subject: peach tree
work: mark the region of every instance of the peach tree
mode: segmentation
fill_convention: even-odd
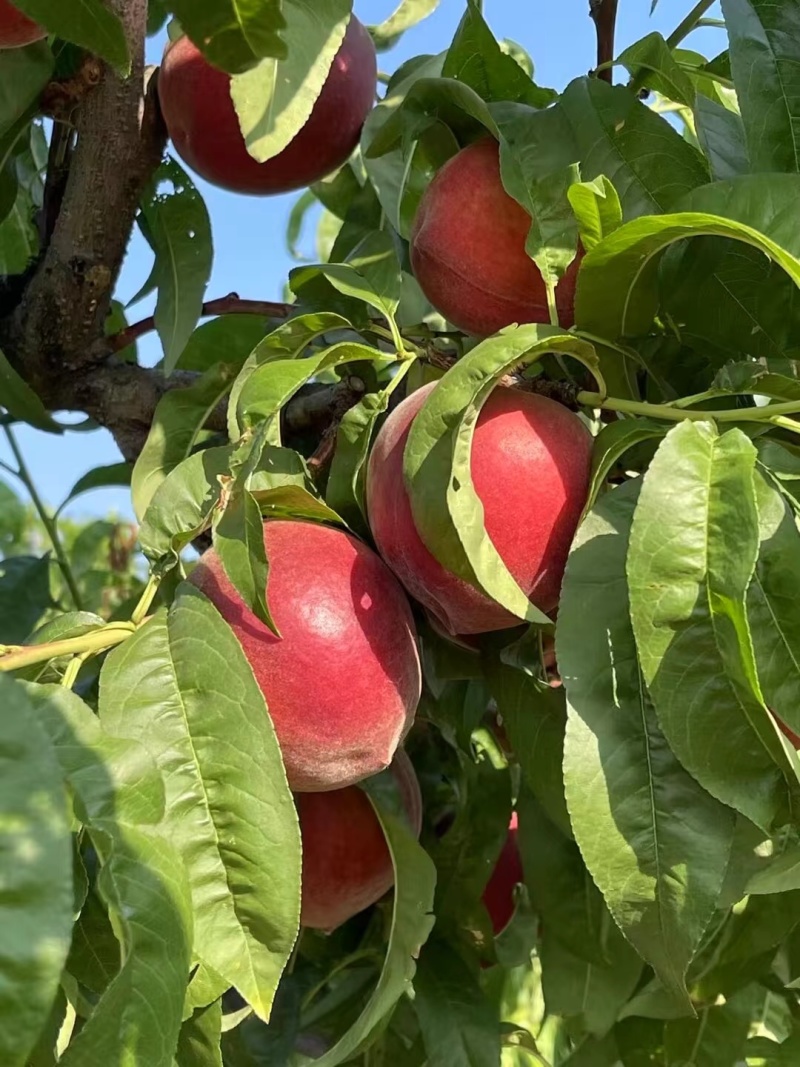
[[[403,0],[383,24],[364,26],[345,0],[0,0],[0,429],[7,449],[0,494],[0,1064],[18,1067],[777,1067],[800,1063],[800,235],[800,0],[699,0],[672,33],[615,46],[617,0],[589,0],[598,52],[572,57],[575,77],[561,92],[539,85],[525,50],[492,34],[479,0],[466,0],[454,39],[381,75],[378,62],[439,0]],[[286,235],[292,247],[308,213],[318,221],[318,260],[290,271],[285,302],[209,293],[213,227],[194,175],[244,196],[299,190]],[[20,444],[20,423],[52,436],[109,429],[122,459],[78,478],[55,512],[41,499]],[[152,249],[153,317],[129,324],[116,285],[134,227]],[[137,529],[105,521],[77,529],[60,515],[74,497],[104,485],[129,485]],[[138,362],[137,339],[157,333],[164,357],[155,368]],[[717,53],[703,56],[687,40],[699,26],[718,32]],[[168,29],[161,67],[145,66],[145,44]]]

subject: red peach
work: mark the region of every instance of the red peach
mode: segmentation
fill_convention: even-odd
[[[488,336],[514,323],[550,323],[545,283],[538,267],[524,249],[531,226],[531,216],[506,192],[501,179],[498,144],[493,139],[484,139],[465,148],[444,165],[424,193],[412,228],[410,256],[414,274],[426,297],[437,310],[462,331],[480,336]],[[575,290],[580,257],[576,257],[555,290],[560,325],[566,328],[573,326]]]
[[[332,792],[299,794],[296,798],[303,845],[301,925],[327,931],[331,931],[381,898],[395,882],[391,855],[378,819],[366,793],[356,785]],[[399,786],[407,818],[416,836],[420,833],[422,817],[422,800],[418,781],[410,760],[402,749],[398,749],[391,769]]]
[[[556,607],[570,545],[588,492],[593,438],[578,417],[551,399],[498,386],[488,397],[477,420],[471,452],[471,472],[475,490],[483,505],[486,531],[506,566],[533,603],[546,613]],[[372,533],[381,554],[407,588],[453,634],[465,635],[504,629],[520,623],[507,610],[446,569],[431,555],[418,533],[403,480],[403,455],[412,421],[435,385],[426,386],[406,398],[389,416],[377,437],[369,462],[367,478],[367,506]]]
[[[0,50],[23,47],[40,40],[47,36],[47,31],[25,15],[7,0],[0,0]]]
[[[386,769],[412,722],[421,691],[421,676],[415,629],[408,601],[391,572],[371,549],[342,530],[303,521],[268,520],[264,525],[264,540],[270,567],[267,594],[272,617],[282,637],[278,638],[242,603],[213,548],[203,555],[190,579],[208,596],[235,632],[264,694],[281,749],[290,786],[296,792],[340,789]]]
[[[265,163],[259,163],[248,153],[230,93],[230,76],[209,64],[197,47],[185,36],[167,46],[159,76],[159,95],[166,126],[178,154],[195,172],[213,184],[240,194],[267,195],[282,193],[307,186],[329,175],[348,159],[358,142],[363,124],[375,100],[377,65],[375,49],[367,30],[355,17],[351,17],[341,46],[308,121],[285,149]]]
[[[495,935],[499,934],[510,922],[515,911],[514,890],[517,884],[524,881],[522,863],[517,841],[518,821],[516,812],[512,814],[507,838],[483,895],[483,902],[489,914]]]

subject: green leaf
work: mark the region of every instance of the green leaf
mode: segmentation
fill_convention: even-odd
[[[800,262],[771,238],[749,225],[721,216],[741,207],[743,213],[758,203],[772,207],[774,201],[766,199],[772,189],[782,184],[787,204],[775,217],[776,228],[783,239],[788,222],[788,197],[797,195],[797,178],[775,175],[738,179],[709,187],[708,197],[717,203],[720,214],[691,210],[676,214],[638,219],[623,226],[601,242],[582,261],[576,296],[576,320],[578,328],[612,340],[644,334],[652,322],[658,307],[658,280],[659,254],[671,244],[693,236],[712,235],[728,238],[753,246],[781,266],[796,284],[800,286]],[[760,210],[758,221],[761,228],[772,228]],[[741,194],[741,202],[736,202],[736,193]]]
[[[119,972],[121,962],[121,948],[113,929],[107,911],[93,888],[88,894],[79,918],[74,927],[67,967],[68,973],[94,993],[102,995]]]
[[[101,675],[100,710],[102,724],[116,735],[141,739],[164,776],[167,798],[166,832],[180,852],[188,874],[194,907],[195,955],[234,986],[262,1019],[268,1019],[275,990],[296,938],[299,912],[300,848],[297,818],[264,700],[234,634],[200,592],[184,585],[168,613],[160,613],[108,658]]]
[[[270,424],[267,439],[271,444],[281,444],[279,412],[301,387],[321,372],[349,362],[369,361],[378,365],[394,362],[394,358],[362,344],[345,341],[332,346],[320,354],[301,359],[276,359],[265,362],[249,373],[236,396],[232,392],[230,404],[236,403],[235,425],[250,428],[267,420]]]
[[[436,878],[436,869],[409,829],[401,808],[393,777],[388,771],[361,784],[368,793],[381,823],[392,857],[395,879],[391,932],[381,975],[366,1005],[350,1028],[336,1044],[315,1061],[315,1067],[337,1067],[351,1059],[355,1052],[368,1046],[382,1022],[403,995],[410,992],[416,968],[415,962],[433,927],[434,919],[432,912]]]
[[[267,601],[267,586],[269,567],[264,541],[263,522],[258,502],[248,490],[233,492],[215,521],[213,528],[213,544],[225,572],[244,603],[245,607],[276,634],[280,635],[272,618]]]
[[[73,915],[72,847],[67,796],[60,767],[47,736],[39,726],[23,686],[0,675],[0,769],[2,824],[0,831],[0,879],[3,889],[0,905],[0,1061],[9,1067],[22,1067],[47,1020],[69,947]]]
[[[683,195],[710,180],[707,163],[696,149],[692,148],[666,120],[649,109],[623,86],[611,86],[598,78],[582,78],[571,82],[560,99],[560,103],[572,127],[579,154],[583,180],[589,180],[604,175],[620,193],[623,215],[626,220],[667,210]]]
[[[62,429],[49,415],[38,397],[30,387],[13,368],[0,349],[0,400],[6,411],[15,418],[28,423],[39,429],[54,433],[62,433]],[[2,227],[0,227],[0,236],[2,236]]]
[[[346,263],[332,263],[295,268],[290,272],[289,283],[292,290],[302,300],[306,288],[323,278],[333,289],[348,297],[365,303],[380,312],[392,325],[401,297],[402,277],[396,249],[391,235],[384,231],[372,231],[352,251]]]
[[[719,436],[713,424],[686,421],[669,432],[645,476],[633,521],[627,564],[631,616],[643,674],[653,700],[660,726],[681,763],[707,791],[767,831],[778,811],[786,788],[778,766],[794,777],[797,756],[792,762],[764,705],[756,675],[752,644],[745,613],[745,598],[755,567],[760,542],[754,483],[756,451],[747,437],[737,428]]]
[[[201,532],[210,526],[213,513],[221,494],[220,476],[228,474],[234,446],[205,449],[190,456],[171,472],[156,491],[143,519],[139,534],[139,540],[144,553],[153,564],[166,557],[169,566],[175,566],[179,552]]]
[[[800,573],[797,566],[800,550],[800,533],[792,510],[774,483],[757,470],[755,476],[755,487],[760,533],[760,546],[754,574],[747,595],[747,615],[754,648],[759,679],[766,704],[790,727],[800,732],[800,708],[797,703],[800,692]]]
[[[414,980],[414,1006],[419,1022],[429,1067],[500,1067],[501,1050],[499,1021],[495,1010],[479,984],[477,970],[467,965],[455,949],[443,940],[433,939],[424,947]]]
[[[280,33],[286,26],[281,0],[172,0],[169,7],[180,22],[182,28],[213,64],[223,70],[233,73],[249,69],[260,59],[271,56],[283,59],[288,55],[287,46]]]
[[[553,90],[539,88],[512,57],[504,52],[484,20],[479,4],[469,2],[446,56],[442,72],[443,78],[451,78],[469,86],[485,101],[520,102],[535,108],[544,108],[553,103],[557,95]]]
[[[715,180],[726,180],[748,173],[750,166],[743,123],[740,115],[717,101],[698,92],[694,108],[694,118],[698,140],[709,162],[712,176]]]
[[[390,392],[385,389],[376,393],[369,393],[353,407],[348,410],[341,419],[337,433],[336,446],[326,489],[326,502],[340,515],[351,528],[367,532],[365,500],[365,486],[366,466],[370,447],[378,420],[387,411],[391,396]]]
[[[309,345],[327,333],[350,328],[349,321],[334,313],[305,314],[289,320],[279,326],[258,343],[246,360],[232,387],[228,411],[228,428],[231,441],[238,441],[242,431],[237,416],[239,397],[247,381],[257,368],[268,362],[287,359],[298,359]]]
[[[746,994],[743,1002],[738,998],[719,1006],[704,1007],[700,1010],[696,1019],[681,1019],[668,1022],[665,1028],[666,1048],[670,1063],[690,1062],[696,1067],[719,1067],[724,1063],[739,1063],[742,1059],[753,1013]]]
[[[131,69],[130,53],[121,21],[101,0],[15,0],[15,6],[54,35],[80,46],[106,60],[123,75],[129,74]]]
[[[317,0],[312,4],[299,0],[283,0],[282,11],[284,24],[282,36],[287,50],[284,58],[265,58],[256,67],[234,76],[231,82],[231,94],[249,153],[261,164],[277,155],[288,145],[307,122],[344,38],[352,8],[352,0]]]
[[[733,814],[706,793],[680,765],[662,735],[639,668],[631,625],[625,569],[631,525],[640,487],[637,479],[602,496],[578,531],[564,578],[557,630],[557,660],[568,698],[569,714],[564,755],[566,793],[573,829],[586,863],[618,926],[677,1000],[688,1003],[684,978],[717,903],[728,863],[734,828]]]
[[[581,1029],[598,1038],[605,1036],[617,1020],[620,1010],[627,1002],[639,983],[643,967],[642,961],[614,924],[610,916],[606,913],[607,934],[605,942],[606,960],[600,964],[590,962],[573,954],[559,940],[558,931],[544,926],[540,950],[543,992],[548,1013],[577,1021]]]
[[[674,57],[672,50],[660,33],[653,32],[626,48],[615,62],[624,66],[632,76],[640,76],[642,80],[641,84],[657,92],[671,100],[691,108],[695,101],[695,90],[690,77],[683,71]]]
[[[372,25],[368,27],[378,52],[385,51],[393,47],[397,42],[401,35],[434,12],[439,5],[440,0],[399,0],[398,8],[379,25]]]
[[[161,164],[142,203],[142,212],[147,223],[152,246],[156,256],[155,279],[158,289],[155,322],[164,352],[164,368],[167,375],[174,369],[200,318],[205,290],[210,276],[213,256],[210,220],[205,204],[191,179],[174,159],[169,158]]]
[[[476,346],[444,375],[414,420],[405,450],[404,475],[418,532],[429,550],[449,570],[489,596],[519,618],[540,624],[550,621],[531,602],[516,583],[485,532],[482,505],[473,486],[470,469],[471,440],[481,407],[504,373],[532,364],[546,353],[567,353],[594,371],[598,363],[593,346],[555,328],[529,325],[508,329]]]
[[[286,240],[287,248],[292,259],[299,262],[307,259],[300,250],[299,243],[308,212],[318,207],[319,202],[311,189],[306,189],[296,200],[288,217],[286,233]]]
[[[525,209],[531,217],[531,228],[526,241],[526,250],[539,267],[546,281],[554,286],[575,258],[578,241],[578,226],[568,196],[568,189],[579,177],[572,135],[564,111],[559,105],[538,112],[520,105],[502,104],[493,106],[491,110],[500,132],[500,163],[502,180],[506,189]]]
[[[208,1006],[197,1010],[184,1024],[181,1030],[175,1061],[177,1067],[224,1067],[220,1048],[222,1019],[222,1005],[220,1000]]]
[[[225,314],[200,325],[191,336],[178,361],[178,369],[206,372],[218,363],[223,352],[225,365],[240,368],[253,350],[263,339],[270,326],[270,320],[263,316],[248,314]]]
[[[592,463],[592,474],[589,493],[584,515],[593,507],[603,491],[608,476],[622,457],[632,448],[645,441],[663,437],[669,428],[665,424],[642,418],[622,419],[605,425],[595,439]]]
[[[532,792],[524,788],[518,800],[519,825],[518,838],[525,876],[533,907],[545,928],[551,928],[563,945],[579,958],[597,964],[605,963],[610,928],[607,922],[608,912],[601,895],[585,866],[577,845],[561,833],[545,814]]]
[[[11,554],[11,550],[21,545],[24,537],[27,520],[27,514],[26,509],[17,495],[5,482],[0,481],[0,555],[5,556]]]
[[[13,556],[0,561],[0,644],[20,644],[26,639],[52,602],[50,591],[50,560],[48,556],[40,558],[25,556]]]
[[[800,848],[795,847],[774,858],[765,866],[754,874],[747,884],[746,891],[748,895],[760,895],[777,894],[800,890]]]
[[[229,391],[235,376],[235,370],[229,363],[217,363],[205,372],[201,378],[188,387],[170,390],[160,400],[155,411],[150,431],[133,469],[131,480],[132,500],[136,516],[141,522],[157,490],[169,473],[191,454],[210,415]]]
[[[580,230],[581,242],[585,250],[589,251],[603,239],[612,233],[622,225],[622,210],[618,193],[611,182],[603,174],[591,182],[578,182],[571,185],[567,192],[570,204],[576,216]]]
[[[87,492],[101,488],[124,486],[129,486],[131,482],[132,470],[131,465],[124,462],[97,467],[88,472],[77,480],[66,497],[57,510],[56,515],[60,514],[75,498]]]
[[[11,48],[0,51],[0,133],[10,132],[17,122],[25,117],[32,105],[36,104],[41,93],[51,77],[54,67],[54,56],[46,41],[41,41],[22,48]],[[22,9],[23,4],[15,5]]]
[[[721,0],[729,39],[731,69],[743,120],[752,171],[781,172],[797,172],[800,168],[800,155],[797,138],[797,125],[800,118],[800,75],[797,70],[800,57],[800,5],[794,0],[778,4],[763,0]]]

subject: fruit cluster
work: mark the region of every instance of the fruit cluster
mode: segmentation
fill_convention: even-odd
[[[393,883],[392,860],[377,817],[359,782],[389,767],[396,778],[410,827],[419,835],[423,805],[417,776],[401,745],[413,723],[422,685],[417,633],[408,593],[441,631],[461,638],[508,628],[518,622],[507,610],[452,573],[431,555],[417,531],[403,480],[403,452],[413,421],[434,385],[413,392],[386,420],[371,454],[367,482],[368,519],[379,554],[344,530],[303,521],[270,520],[264,523],[264,541],[270,568],[267,593],[278,636],[245,607],[212,549],[203,556],[191,577],[235,631],[266,699],[297,805],[303,841],[302,924],[330,931],[380,898]],[[592,440],[579,418],[547,398],[498,387],[482,408],[472,444],[471,474],[484,510],[485,529],[515,580],[542,612],[555,610],[570,544],[587,494]],[[213,67],[186,36],[168,44],[158,79],[161,108],[175,150],[194,171],[217,186],[242,194],[271,195],[307,186],[338,169],[351,155],[376,96],[376,52],[366,28],[353,16],[310,117],[289,146],[264,164],[249,155],[231,96],[229,75]],[[435,308],[462,331],[485,337],[514,322],[549,322],[544,281],[524,247],[531,219],[503,187],[497,143],[487,138],[463,148],[442,168],[422,198],[411,238],[411,263],[419,284]],[[507,842],[483,897],[496,933],[513,915],[513,889],[522,876],[514,815]],[[22,47],[42,38],[46,32],[5,0],[0,0],[0,48]],[[562,325],[571,324],[577,260],[556,290]]]

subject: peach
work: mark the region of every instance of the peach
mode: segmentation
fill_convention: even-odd
[[[351,17],[345,36],[308,121],[285,149],[263,164],[248,154],[230,92],[230,76],[209,64],[197,47],[185,36],[167,46],[159,76],[159,94],[162,112],[176,151],[192,170],[211,183],[240,194],[267,195],[282,193],[307,186],[329,175],[348,159],[358,142],[363,124],[375,100],[377,80],[376,52],[367,30],[355,17]]]
[[[462,150],[442,167],[424,193],[412,228],[410,253],[413,272],[427,299],[448,320],[464,332],[486,337],[514,323],[550,323],[546,289],[542,274],[524,248],[531,225],[530,215],[506,192],[501,180],[498,143],[491,139],[483,139]],[[573,325],[575,289],[579,262],[576,257],[555,290],[560,325],[567,328]]]
[[[551,399],[498,386],[485,402],[475,428],[471,456],[471,472],[475,490],[483,505],[486,530],[506,566],[534,604],[546,613],[556,607],[570,545],[587,496],[593,438],[577,416]],[[379,551],[407,589],[453,634],[466,635],[504,629],[520,623],[511,613],[438,563],[420,538],[403,481],[403,455],[411,424],[436,383],[409,395],[388,417],[377,438],[370,457],[367,478],[367,507],[371,529]]]
[[[268,520],[264,525],[264,540],[270,567],[266,595],[280,639],[244,605],[225,573],[214,549],[205,552],[190,579],[208,596],[235,632],[264,694],[282,753],[290,787],[296,792],[340,789],[386,769],[412,722],[421,691],[421,676],[415,629],[408,601],[394,576],[370,548],[342,530],[305,521]]]
[[[381,898],[395,882],[391,855],[378,819],[367,795],[357,786],[350,787],[325,794],[305,793],[296,797],[303,847],[301,925],[327,931],[331,931]],[[399,786],[407,818],[416,836],[420,833],[422,817],[422,800],[418,781],[410,760],[402,749],[398,749],[391,770]]]
[[[495,935],[499,934],[510,922],[515,911],[514,890],[518,883],[524,882],[522,863],[517,841],[518,821],[516,812],[511,817],[508,835],[483,895],[483,902],[489,914]]]
[[[47,31],[25,15],[7,0],[0,0],[0,50],[23,47],[40,40],[47,36]]]

